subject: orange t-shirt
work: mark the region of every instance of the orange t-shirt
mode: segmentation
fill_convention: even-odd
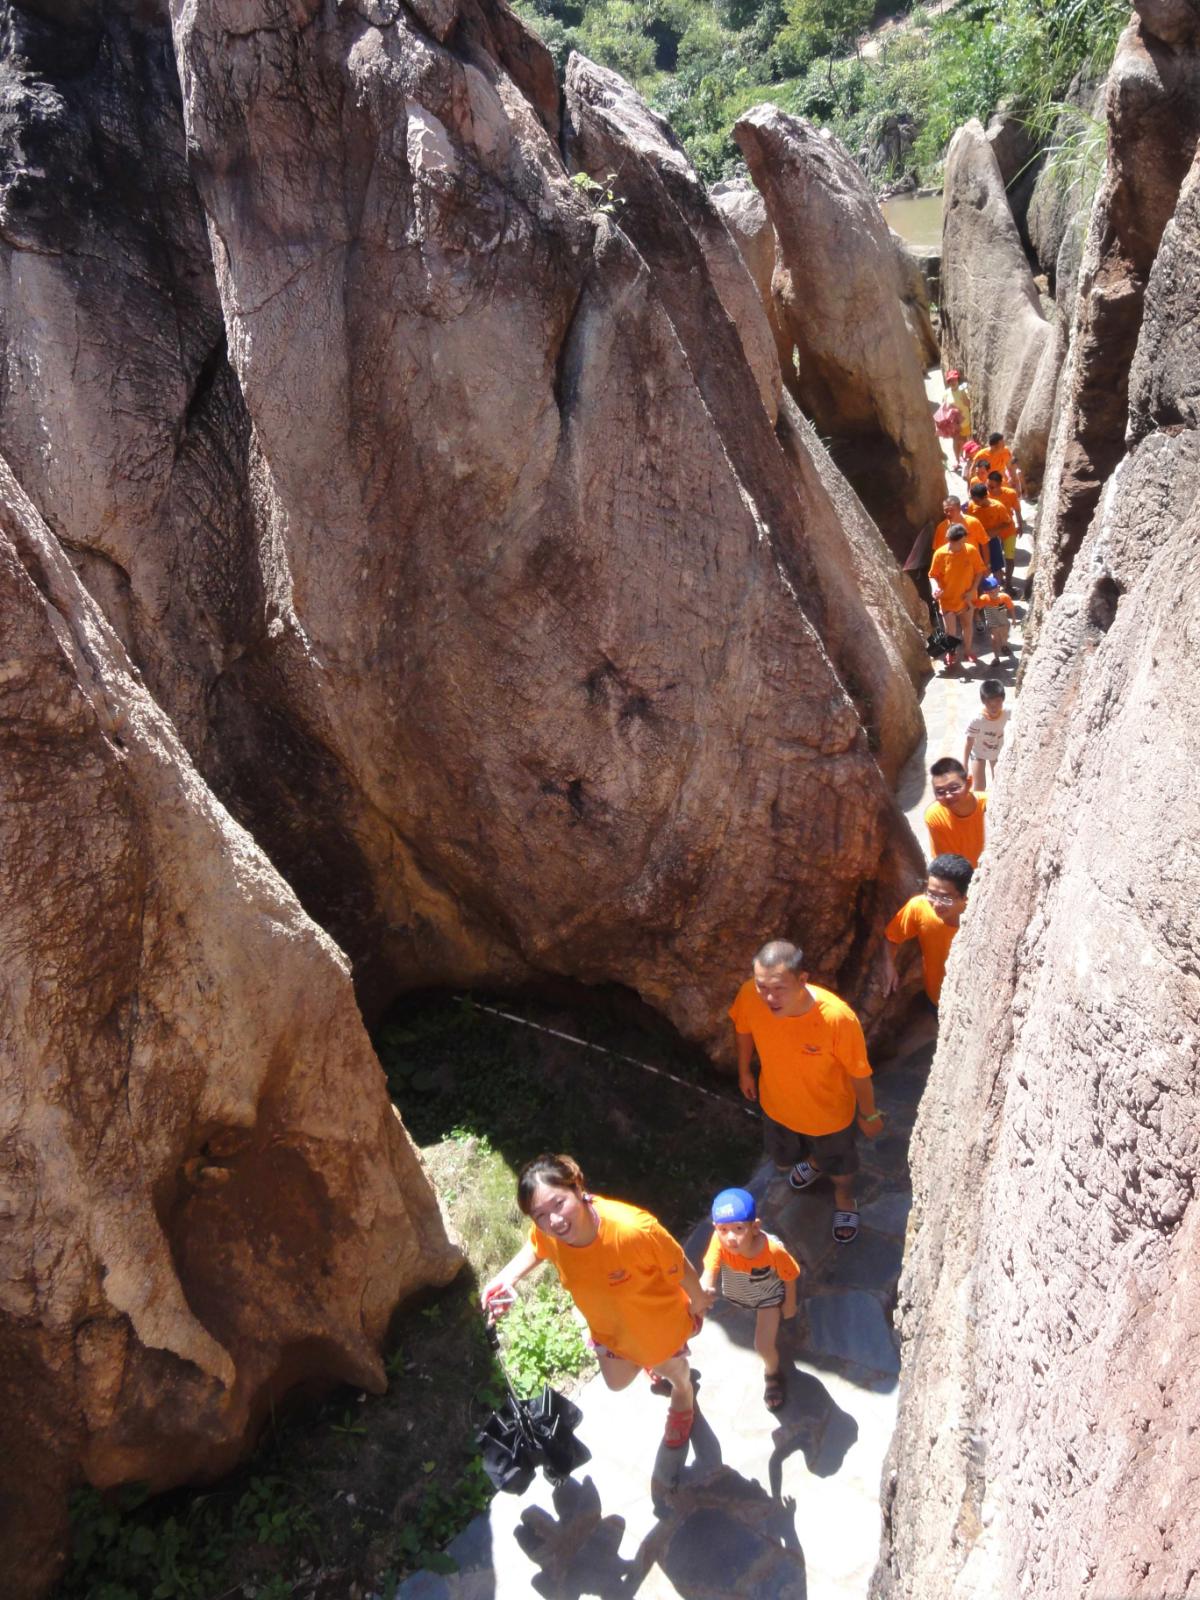
[[[1004,474],[1012,460],[1012,452],[1007,445],[988,446],[987,455],[990,461],[991,469]]]
[[[988,570],[977,549],[964,538],[961,550],[952,549],[949,544],[934,553],[930,569],[930,579],[942,590],[940,602],[942,609],[953,612],[961,609],[974,582]]]
[[[945,923],[923,894],[910,899],[892,918],[885,931],[887,939],[894,944],[901,944],[914,937],[918,940],[923,958],[925,991],[935,1006],[939,999],[951,943],[959,927]]]
[[[1020,498],[1016,490],[1002,483],[999,487],[988,484],[989,498],[999,501],[1007,510],[1015,526],[1020,519]]]
[[[980,550],[981,559],[986,555],[988,544],[988,536],[982,524],[975,517],[963,512],[962,523],[966,530],[966,544],[973,545]],[[932,549],[935,552],[945,546],[950,523],[949,519],[943,519],[935,530]]]
[[[982,792],[975,795],[977,805],[967,817],[958,817],[943,803],[935,801],[925,812],[925,821],[930,837],[933,855],[956,853],[968,860],[972,867],[977,867],[985,842],[985,817],[988,796]]]
[[[1015,530],[1012,518],[1008,508],[999,501],[990,497],[983,499],[972,499],[972,513],[987,531],[989,535],[994,535],[1002,538]]]
[[[1006,607],[1011,616],[1014,612],[1014,605],[1012,599],[1006,593],[997,590],[978,594],[973,602],[976,609]]]
[[[981,452],[972,458],[967,479],[968,487],[979,481],[986,482],[987,476],[993,466],[990,456],[985,452]]]
[[[532,1226],[530,1237],[536,1256],[554,1263],[562,1282],[586,1320],[594,1341],[611,1351],[645,1366],[654,1366],[678,1352],[692,1332],[692,1315],[683,1283],[684,1254],[679,1244],[653,1216],[636,1206],[595,1195],[590,1199],[599,1223],[597,1236],[589,1246],[572,1246]]]
[[[735,1272],[749,1274],[756,1269],[771,1267],[785,1283],[800,1278],[799,1264],[775,1236],[763,1231],[764,1247],[756,1256],[746,1256],[723,1247],[715,1227],[703,1258],[703,1274],[713,1275],[718,1266],[726,1266]]]
[[[863,1032],[855,1012],[840,998],[814,984],[806,986],[815,1003],[803,1016],[782,1016],[770,1011],[750,978],[742,986],[729,1013],[738,1034],[751,1035],[760,1059],[759,1100],[765,1115],[793,1131],[816,1137],[846,1128],[854,1120],[857,1102],[849,1080],[871,1076]]]

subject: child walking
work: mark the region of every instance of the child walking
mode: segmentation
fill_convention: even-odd
[[[778,1411],[784,1403],[786,1388],[778,1350],[778,1335],[781,1319],[795,1317],[800,1267],[779,1240],[765,1231],[758,1220],[755,1199],[746,1189],[729,1188],[716,1195],[711,1212],[714,1232],[705,1253],[700,1282],[711,1304],[720,1277],[720,1292],[729,1302],[756,1311],[755,1349],[763,1360],[765,1373],[764,1402],[769,1411]]]
[[[990,678],[983,681],[980,687],[980,695],[983,707],[982,714],[971,720],[967,730],[963,766],[968,766],[974,786],[977,791],[985,785],[985,765],[990,763],[992,779],[994,783],[996,764],[1001,754],[1010,713],[1004,708],[1005,688],[998,679]]]

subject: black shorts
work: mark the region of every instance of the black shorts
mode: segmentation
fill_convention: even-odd
[[[850,1176],[859,1170],[856,1121],[852,1120],[847,1127],[826,1135],[804,1135],[781,1125],[763,1112],[762,1117],[765,1153],[777,1168],[790,1168],[803,1159],[810,1158],[822,1172],[831,1176]]]

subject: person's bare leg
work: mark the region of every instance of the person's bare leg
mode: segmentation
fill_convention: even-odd
[[[781,1324],[782,1310],[781,1306],[761,1307],[756,1313],[755,1346],[756,1351],[763,1360],[765,1375],[770,1376],[779,1371],[778,1332]]]
[[[671,1385],[672,1391],[668,1409],[675,1411],[690,1411],[694,1404],[694,1393],[691,1376],[689,1356],[685,1355],[678,1355],[658,1364],[651,1369],[655,1374],[667,1380]]]
[[[601,1375],[607,1387],[614,1391],[624,1390],[632,1383],[642,1369],[635,1363],[625,1358],[610,1354],[597,1352],[597,1357]]]
[[[857,1210],[857,1205],[854,1195],[855,1185],[853,1175],[843,1175],[835,1176],[831,1175],[835,1204],[836,1208],[840,1210]]]
[[[970,764],[972,783],[977,791],[984,786],[985,778],[985,761],[973,758]]]
[[[973,654],[974,628],[973,610],[969,604],[962,613],[962,622],[964,645],[964,654]]]

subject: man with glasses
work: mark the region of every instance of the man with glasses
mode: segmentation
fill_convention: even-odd
[[[972,782],[963,765],[953,757],[944,757],[935,762],[930,769],[934,800],[924,814],[934,856],[949,853],[964,856],[972,868],[977,868],[985,844],[985,820],[987,794],[973,792]]]
[[[885,931],[885,993],[892,994],[898,985],[899,977],[895,959],[895,947],[913,938],[917,940],[922,954],[926,997],[936,1014],[949,951],[967,903],[967,892],[973,873],[972,865],[960,854],[946,853],[936,856],[930,864],[925,892],[910,899],[892,918]]]

